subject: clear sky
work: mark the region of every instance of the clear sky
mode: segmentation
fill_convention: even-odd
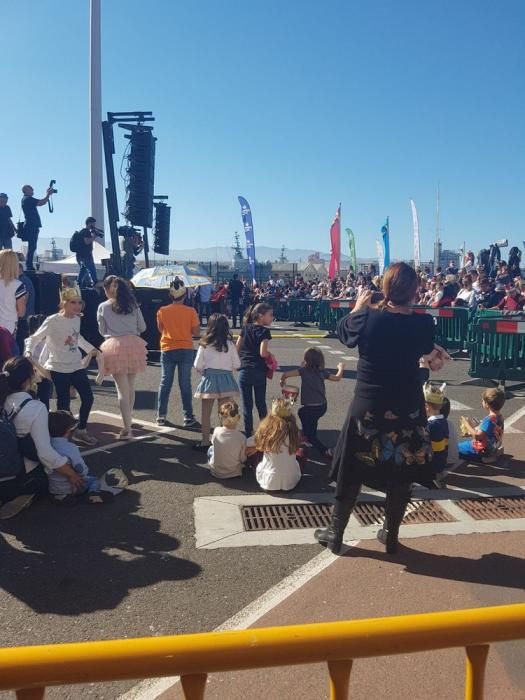
[[[102,0],[103,42],[103,111],[153,110],[157,148],[156,193],[169,195],[172,207],[172,249],[231,244],[234,230],[242,231],[237,195],[243,194],[252,206],[256,244],[329,250],[329,225],[341,200],[344,226],[355,230],[358,257],[375,255],[375,240],[386,216],[390,216],[392,258],[412,255],[410,197],[419,207],[423,259],[430,259],[434,234],[436,189],[440,181],[442,237],[445,247],[480,247],[503,235],[519,246],[524,237],[525,173],[525,4],[524,0],[326,0],[151,0]],[[41,194],[52,177],[59,188],[53,216],[45,213],[43,235],[69,236],[89,213],[88,150],[88,0],[4,0],[1,11],[2,31],[3,96],[0,189],[7,191],[16,218],[21,185],[28,182]]]

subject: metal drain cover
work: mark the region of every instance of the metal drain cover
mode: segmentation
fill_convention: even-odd
[[[435,502],[422,500],[417,500],[409,503],[405,516],[402,522],[406,525],[415,524],[453,522],[456,520]],[[385,517],[385,502],[364,502],[356,505],[353,512],[360,524],[366,526],[381,525]]]
[[[525,496],[513,496],[509,497],[498,497],[482,498],[464,499],[457,501],[457,505],[471,517],[476,520],[485,520],[508,519],[525,518]]]

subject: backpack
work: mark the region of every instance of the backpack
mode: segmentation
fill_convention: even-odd
[[[81,236],[80,232],[76,231],[75,231],[70,240],[70,248],[71,252],[75,253],[79,252]]]
[[[15,476],[23,470],[24,466],[22,454],[19,447],[19,442],[14,424],[14,420],[27,403],[33,400],[27,397],[20,405],[9,418],[3,410],[0,416],[0,478],[11,477]]]

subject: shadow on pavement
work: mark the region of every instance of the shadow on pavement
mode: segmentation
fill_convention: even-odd
[[[2,522],[0,537],[0,587],[38,613],[70,615],[113,609],[134,589],[147,587],[159,582],[183,580],[198,576],[201,570],[197,564],[173,555],[179,546],[179,540],[160,531],[160,520],[140,516],[139,494],[127,490],[110,505],[81,505],[71,508],[60,508],[46,501],[35,504],[22,517]],[[16,538],[16,543],[8,541],[4,533]]]

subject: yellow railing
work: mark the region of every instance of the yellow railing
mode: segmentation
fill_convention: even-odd
[[[353,659],[461,647],[466,647],[466,671],[465,700],[481,700],[483,694],[484,674],[490,643],[525,638],[525,603],[496,607],[373,619],[173,636],[0,649],[0,690],[16,689],[19,700],[42,700],[47,686],[147,678],[179,675],[186,700],[203,700],[208,673],[313,663],[327,662],[331,700],[341,700],[347,697]]]

